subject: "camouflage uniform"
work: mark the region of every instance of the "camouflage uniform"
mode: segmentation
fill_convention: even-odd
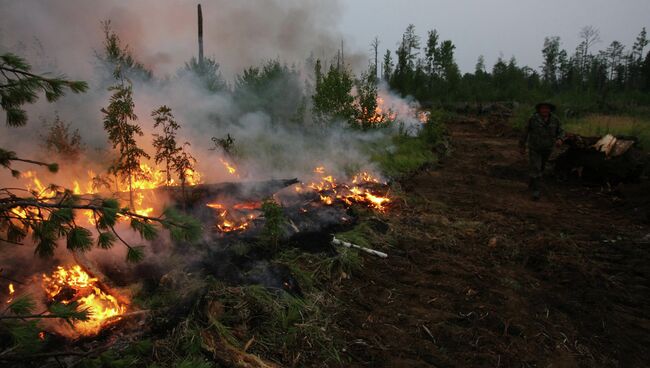
[[[546,163],[550,156],[556,141],[564,138],[564,133],[561,127],[559,119],[555,115],[551,115],[547,123],[537,112],[528,121],[520,140],[520,146],[525,147],[528,143],[529,155],[530,178],[536,180],[542,177]]]

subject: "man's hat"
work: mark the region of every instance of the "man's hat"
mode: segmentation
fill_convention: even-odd
[[[536,105],[535,108],[536,111],[539,111],[542,106],[548,106],[551,110],[553,112],[557,111],[556,110],[556,106],[552,103],[548,102],[544,101],[546,102],[541,102]]]

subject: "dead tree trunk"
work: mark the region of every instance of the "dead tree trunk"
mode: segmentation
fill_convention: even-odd
[[[201,4],[198,4],[198,44],[199,48],[198,61],[200,67],[203,67],[204,58],[203,37],[203,21]]]

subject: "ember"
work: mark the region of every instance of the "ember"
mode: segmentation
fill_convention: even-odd
[[[65,304],[73,302],[79,303],[79,310],[87,310],[89,314],[89,319],[85,321],[74,321],[73,325],[76,331],[83,335],[90,336],[98,334],[106,326],[119,320],[121,315],[125,313],[127,307],[119,303],[116,298],[100,289],[97,278],[93,278],[78,265],[67,268],[60,266],[49,276],[43,274],[43,288],[50,302],[59,302]]]
[[[261,203],[257,202],[246,202],[227,207],[225,205],[218,203],[209,203],[205,206],[216,210],[218,214],[218,218],[216,228],[223,233],[228,233],[242,231],[248,229],[251,222],[261,214]]]

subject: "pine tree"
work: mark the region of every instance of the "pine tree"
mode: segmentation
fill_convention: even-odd
[[[154,128],[162,127],[162,134],[153,133],[154,138],[153,145],[156,151],[154,158],[156,164],[165,163],[166,184],[169,185],[172,179],[171,177],[175,156],[183,149],[177,146],[176,137],[177,131],[180,127],[171,112],[171,108],[164,105],[150,113],[154,120]]]
[[[560,45],[560,38],[556,36],[552,37],[546,37],[544,43],[544,47],[542,51],[544,62],[542,69],[543,69],[542,73],[544,82],[552,88],[556,88],[557,86],[558,73],[559,69]]]
[[[382,66],[383,72],[383,79],[385,82],[389,82],[391,78],[392,72],[393,74],[394,63],[392,57],[391,51],[387,49],[385,54],[384,54]]]
[[[317,84],[315,89],[315,93],[312,97],[313,103],[313,108],[316,118],[322,123],[329,122],[332,120],[341,120],[346,122],[353,123],[355,115],[354,98],[352,94],[352,88],[355,82],[345,67],[338,68],[331,64],[328,73],[323,75],[320,71],[320,62],[316,63]]]
[[[141,127],[133,122],[137,121],[137,117],[134,112],[134,108],[132,84],[123,80],[108,89],[114,93],[110,99],[109,106],[100,110],[104,115],[103,123],[113,149],[117,149],[118,155],[109,169],[109,173],[114,175],[119,178],[128,183],[130,208],[134,209],[133,190],[133,180],[142,179],[147,179],[145,172],[141,168],[141,160],[151,158],[146,152],[137,146],[136,136],[142,136],[143,134]]]
[[[173,157],[173,169],[178,176],[180,181],[184,205],[185,206],[187,202],[186,189],[187,177],[190,172],[195,170],[196,160],[187,150],[190,145],[187,141]]]

